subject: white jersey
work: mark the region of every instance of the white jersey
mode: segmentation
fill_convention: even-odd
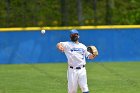
[[[72,42],[69,41],[65,42],[60,42],[64,48],[64,52],[68,60],[68,65],[71,66],[76,67],[81,66],[86,64],[85,57],[87,57],[91,54],[87,51],[87,47],[83,44],[81,43],[77,43],[79,44]]]

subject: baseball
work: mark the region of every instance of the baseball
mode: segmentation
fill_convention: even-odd
[[[44,34],[45,34],[45,30],[41,30],[41,33]]]

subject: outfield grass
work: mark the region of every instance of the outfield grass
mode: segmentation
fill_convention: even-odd
[[[0,93],[67,93],[67,82],[66,78],[67,68],[67,64],[65,63],[56,63],[52,64],[50,63],[48,64],[26,64],[6,65],[0,65]],[[89,90],[90,88],[90,93],[140,93],[140,62],[109,62],[111,63],[105,62],[107,63],[87,63],[86,67],[87,69],[88,78]],[[81,93],[79,89],[77,93]]]

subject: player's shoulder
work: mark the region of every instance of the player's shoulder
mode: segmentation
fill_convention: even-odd
[[[84,46],[86,45],[80,42],[79,43],[80,45]]]
[[[70,42],[71,41],[67,41],[63,42],[59,42],[65,44],[69,44]]]
[[[68,46],[72,43],[70,41],[67,41],[63,42],[59,42],[64,46]]]
[[[86,48],[86,45],[82,43],[79,43],[79,45]]]

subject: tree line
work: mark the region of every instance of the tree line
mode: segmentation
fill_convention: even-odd
[[[140,0],[1,0],[0,7],[0,27],[29,27],[40,26],[38,27],[45,26],[73,26],[92,25],[135,25],[140,24]]]

